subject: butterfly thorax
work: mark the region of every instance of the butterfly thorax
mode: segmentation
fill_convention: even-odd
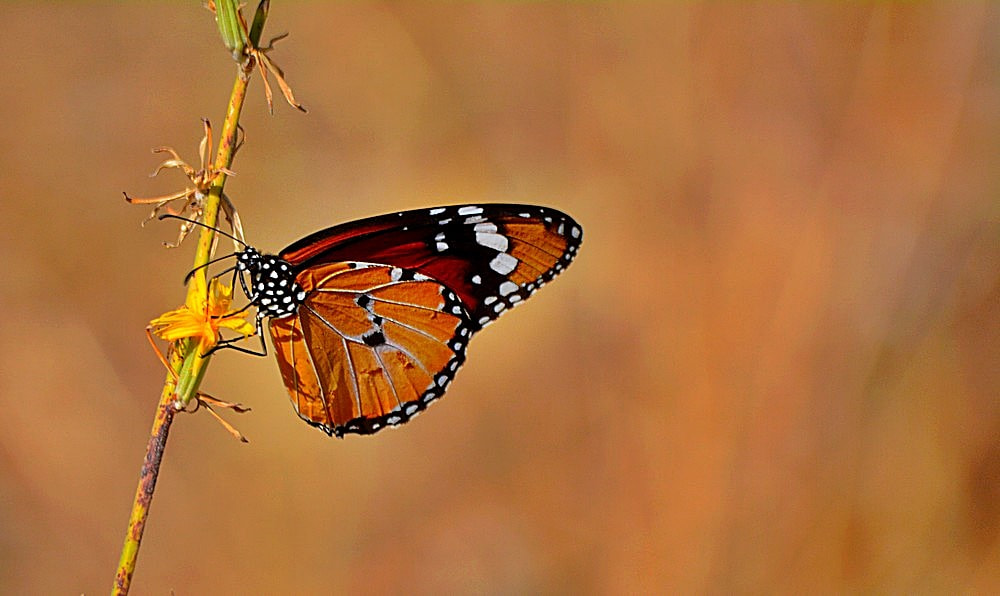
[[[306,296],[305,290],[295,281],[296,273],[288,262],[275,255],[262,254],[252,247],[248,247],[237,256],[237,269],[249,273],[251,280],[251,292],[250,301],[257,307],[258,317],[284,317],[294,314]]]

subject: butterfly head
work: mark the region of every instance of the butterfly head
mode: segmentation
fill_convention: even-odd
[[[242,251],[237,253],[237,270],[244,271],[251,273],[252,276],[260,267],[260,262],[262,257],[261,253],[252,247],[248,246]]]
[[[250,246],[237,255],[237,269],[249,273],[251,280],[251,302],[257,307],[258,317],[284,317],[294,314],[306,297],[305,291],[295,280],[295,272],[288,262],[274,255],[262,254]]]

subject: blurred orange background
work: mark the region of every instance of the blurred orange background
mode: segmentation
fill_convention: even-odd
[[[134,593],[434,593],[850,592],[997,593],[1000,580],[1000,5],[979,3],[906,5],[336,4],[274,2],[265,34],[291,33],[271,54],[310,113],[302,115],[279,101],[269,117],[259,79],[254,79],[242,121],[247,138],[227,187],[254,245],[270,252],[324,226],[389,211],[460,202],[528,202],[555,206],[575,216],[586,229],[581,257],[556,282],[478,337],[446,398],[412,424],[373,436],[331,440],[293,415],[274,361],[229,352],[214,358],[203,389],[254,408],[230,419],[252,442],[240,445],[204,412],[178,417],[173,427],[133,585]],[[169,144],[194,164],[203,116],[220,126],[235,72],[208,11],[188,2],[117,6],[9,4],[3,8],[0,174],[3,331],[0,335],[0,593],[102,593],[110,588],[164,371],[142,336],[149,319],[181,304],[195,243],[165,251],[176,225],[140,224],[149,209],[125,205],[120,192],[149,196],[179,190],[187,181],[176,171],[146,178],[160,158],[148,149]]]

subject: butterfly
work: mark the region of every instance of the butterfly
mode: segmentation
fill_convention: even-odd
[[[554,209],[531,205],[485,204],[446,206],[393,213],[345,223],[311,234],[274,255],[260,252],[249,246],[236,254],[235,274],[255,311],[259,335],[266,325],[274,347],[279,369],[296,413],[306,422],[338,438],[347,433],[369,434],[407,422],[444,394],[464,360],[471,337],[561,273],[575,258],[582,241],[582,227],[568,215]]]

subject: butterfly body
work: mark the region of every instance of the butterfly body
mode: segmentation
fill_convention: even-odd
[[[252,247],[248,247],[237,255],[237,270],[246,272],[250,275],[252,291],[250,295],[257,310],[258,319],[269,317],[284,317],[295,313],[306,295],[302,288],[296,281],[296,273],[288,262],[275,255],[262,254]]]
[[[258,328],[268,327],[283,379],[297,413],[307,422],[338,438],[345,433],[367,434],[406,422],[442,395],[465,360],[466,347],[473,334],[522,301],[564,269],[573,260],[582,239],[582,229],[572,218],[558,211],[537,206],[493,204],[439,207],[384,215],[339,225],[310,235],[274,255],[262,254],[250,247],[237,254],[237,269],[251,277],[247,294],[257,310]]]

